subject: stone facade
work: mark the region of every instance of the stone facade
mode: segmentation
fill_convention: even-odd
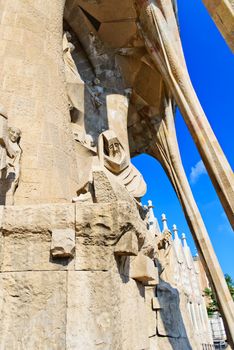
[[[131,157],[145,152],[159,160],[166,172],[180,201],[207,273],[217,295],[230,342],[234,339],[233,303],[200,213],[194,199],[182,164],[177,141],[174,118],[175,100],[181,110],[228,216],[233,226],[233,174],[197,98],[189,78],[182,50],[177,23],[175,1],[124,0],[117,6],[115,0],[60,0],[56,1],[36,0],[0,0],[0,188],[0,349],[20,350],[25,349],[97,349],[130,350],[199,349],[210,343],[201,295],[197,285],[197,273],[184,237],[182,246],[176,232],[173,241],[164,216],[162,233],[155,220],[151,206],[144,208],[140,201],[146,190],[146,184],[141,174],[131,163]]]
[[[0,298],[1,312],[1,349],[78,349],[171,349],[203,349],[203,345],[211,344],[208,331],[207,318],[201,293],[198,287],[197,276],[189,249],[186,244],[182,245],[176,233],[174,239],[170,244],[169,261],[163,256],[159,257],[155,246],[154,261],[149,256],[149,239],[153,237],[156,245],[166,236],[156,227],[151,227],[152,217],[143,224],[137,209],[126,202],[89,204],[86,203],[5,207],[1,214],[1,294]],[[54,238],[59,233],[59,248]],[[71,255],[71,241],[76,249]],[[75,235],[75,242],[70,238],[73,231]],[[122,243],[116,248],[122,238]],[[55,245],[58,251],[55,255]]]

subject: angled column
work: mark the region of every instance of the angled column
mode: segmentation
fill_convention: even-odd
[[[158,0],[156,5],[152,0],[144,1],[138,0],[138,11],[140,22],[140,28],[145,41],[146,46],[153,62],[158,70],[160,71],[165,82],[172,93],[181,111],[190,132],[194,140],[214,186],[226,213],[232,226],[234,227],[234,177],[233,172],[216,138],[197,97],[189,77],[183,53],[177,24],[171,0]]]
[[[220,308],[229,336],[230,343],[234,344],[234,304],[230,294],[220,266],[202,218],[194,198],[185,173],[182,163],[177,142],[174,119],[173,109],[170,98],[165,99],[165,109],[164,116],[160,124],[155,126],[155,139],[154,139],[149,153],[154,157],[158,159],[166,172],[174,188],[178,198],[181,204],[191,232],[209,280],[215,291]]]
[[[203,0],[203,2],[207,9],[210,15],[227,43],[232,51],[233,53],[234,51],[234,37],[233,32],[234,34],[234,4],[233,0]]]

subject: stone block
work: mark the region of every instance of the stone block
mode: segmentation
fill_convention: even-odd
[[[130,266],[130,277],[141,282],[147,282],[152,280],[156,280],[157,276],[157,271],[154,265],[154,263],[150,258],[146,256],[141,253],[139,253],[137,257],[132,259]]]
[[[113,245],[117,242],[119,233],[118,230],[118,206],[110,203],[98,203],[92,204],[88,203],[76,202],[76,233],[77,237],[83,238],[83,244],[96,245],[100,246],[103,245]]]
[[[50,251],[53,258],[73,258],[75,253],[75,231],[72,229],[67,228],[69,229],[56,229],[52,230],[52,236],[51,247]]]
[[[158,267],[155,267],[156,271],[156,279],[145,282],[146,287],[147,286],[151,286],[152,287],[158,285],[159,281],[159,276]]]
[[[25,234],[13,233],[9,235],[2,235],[0,242],[2,241],[2,249],[0,249],[0,258],[1,266],[0,271],[4,272],[15,271],[20,271],[37,270],[44,271],[63,270],[74,269],[74,259],[67,261],[69,259],[62,261],[61,259],[57,260],[51,258],[50,252],[51,242],[51,234],[49,231],[46,233],[30,233],[26,232]]]
[[[118,288],[120,296],[119,308],[121,313],[121,320],[122,340],[121,349],[132,350],[148,350],[149,346],[148,317],[145,300],[145,290],[143,285],[131,279],[126,280],[123,284],[118,276],[117,282],[119,280],[120,283]]]
[[[131,231],[129,231],[122,236],[116,245],[114,250],[115,254],[115,255],[126,256],[137,256],[138,252],[138,241],[135,233]]]
[[[66,348],[65,339],[66,341],[66,272],[50,272],[28,271],[26,272],[12,272],[0,274],[0,349],[8,350],[19,349],[33,349],[38,350],[42,349],[61,350]]]
[[[38,233],[38,232],[47,234],[49,229],[51,232],[54,228],[59,229],[74,228],[75,222],[75,208],[74,204],[43,204],[45,205],[17,206],[6,206],[4,209],[4,215],[2,225],[2,229],[5,235],[16,233],[23,234],[27,232],[32,233]]]
[[[114,191],[113,187],[106,174],[104,171],[100,170],[101,171],[93,171],[93,179],[94,183],[95,197],[98,203],[99,202],[103,202],[107,203],[115,201],[117,201],[117,197]]]
[[[113,246],[97,245],[89,245],[83,244],[83,239],[79,238],[78,240],[77,238],[76,249],[75,270],[96,271],[107,271],[111,269],[115,266],[115,261],[113,251]]]
[[[80,349],[88,349],[92,350],[100,348],[102,350],[117,349],[121,348],[121,321],[119,312],[120,306],[118,296],[118,292],[113,292],[114,288],[111,273],[99,271],[94,272],[88,271],[75,271],[68,273],[67,324],[66,341],[67,349],[73,350]]]
[[[67,349],[73,350],[80,349],[88,349],[92,350],[99,349],[105,350],[116,349],[137,350],[148,349],[149,344],[147,326],[147,317],[145,307],[144,290],[143,286],[130,279],[124,282],[118,273],[99,271],[68,271],[67,328],[66,336],[67,344]]]

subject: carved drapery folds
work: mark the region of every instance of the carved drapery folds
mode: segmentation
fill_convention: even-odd
[[[127,155],[122,145],[118,139],[115,133],[111,130],[107,130],[100,135],[99,138],[98,154],[99,154],[100,165],[108,170],[115,175],[118,182],[125,187],[132,196],[137,199],[142,197],[146,192],[146,185],[142,176],[138,170],[134,167]]]

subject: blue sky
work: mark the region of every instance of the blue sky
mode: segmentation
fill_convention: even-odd
[[[197,94],[209,121],[230,164],[234,169],[234,110],[233,106],[234,100],[234,68],[233,55],[209,15],[201,0],[178,0],[179,17],[182,43],[191,79]],[[202,165],[201,158],[194,145],[193,141],[178,110],[176,116],[176,126],[180,149],[185,170],[190,182],[193,193],[204,220],[213,245],[224,273],[229,273],[234,280],[234,234],[224,212],[207,174]],[[178,200],[171,185],[159,163],[149,156],[143,155],[133,158],[133,163],[142,173],[147,183],[148,190],[143,200],[144,205],[149,198],[153,201],[155,214],[159,220],[162,213],[166,213],[170,229],[175,222],[179,230],[179,234],[185,232],[193,254],[196,252],[188,227]]]

